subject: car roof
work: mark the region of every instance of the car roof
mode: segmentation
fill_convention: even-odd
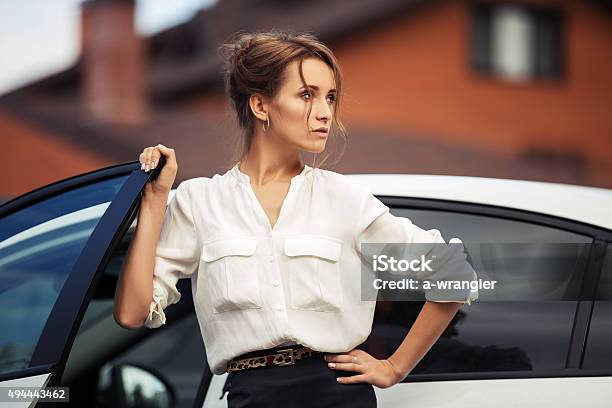
[[[373,194],[383,196],[393,196],[442,200],[490,205],[523,210],[555,216],[601,227],[612,230],[612,189],[599,188],[559,183],[469,176],[401,174],[346,174],[349,178],[370,189]]]

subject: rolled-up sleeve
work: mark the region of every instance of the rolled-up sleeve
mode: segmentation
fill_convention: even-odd
[[[396,216],[390,213],[385,205],[370,193],[364,196],[362,202],[355,242],[355,248],[363,262],[370,262],[371,254],[365,254],[362,250],[362,244],[370,243],[391,244],[404,244],[419,243],[420,245],[395,245],[391,248],[401,248],[401,253],[395,254],[404,259],[415,259],[421,256],[431,260],[430,271],[426,270],[416,272],[414,277],[421,282],[427,280],[431,282],[448,281],[477,281],[476,273],[468,261],[462,241],[458,238],[453,238],[448,242],[454,245],[447,244],[438,229],[425,230],[412,223],[409,218]],[[473,289],[449,290],[438,290],[435,284],[432,288],[424,291],[426,300],[436,302],[456,302],[469,304],[478,298],[478,291]],[[456,300],[442,300],[449,298],[449,293],[451,298]],[[434,245],[421,245],[428,243]]]
[[[158,328],[166,323],[166,318],[164,310],[169,305],[177,303],[180,299],[181,295],[176,286],[179,279],[190,277],[199,267],[199,240],[193,216],[192,199],[189,191],[188,180],[179,184],[173,197],[168,204],[165,210],[158,243],[156,249],[153,277],[153,298],[150,305],[149,313],[143,325],[149,328]]]

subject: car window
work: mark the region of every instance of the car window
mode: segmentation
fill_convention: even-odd
[[[71,401],[77,401],[78,405],[95,407],[121,405],[116,396],[116,386],[111,379],[114,368],[122,364],[129,364],[133,372],[135,367],[148,375],[141,375],[129,381],[140,387],[144,399],[152,406],[166,406],[167,393],[158,388],[159,380],[171,389],[176,398],[176,408],[192,408],[203,374],[209,372],[205,350],[198,322],[193,307],[188,279],[182,279],[177,286],[181,294],[181,301],[167,310],[167,326],[154,330],[143,328],[136,330],[123,329],[115,321],[113,315],[114,294],[120,271],[130,243],[134,235],[136,219],[113,252],[110,260],[104,271],[102,281],[87,307],[67,362],[62,384],[71,388]],[[93,387],[82,392],[72,390],[82,390],[87,387]]]
[[[128,177],[122,176],[99,181],[50,196],[0,218],[0,326],[0,373],[7,373],[28,367],[34,349],[61,290],[83,248],[106,209]]]
[[[592,314],[583,365],[585,369],[612,369],[612,244],[608,244],[602,270]]]
[[[546,226],[489,216],[437,210],[407,209],[391,209],[395,215],[410,218],[413,223],[424,229],[438,229],[447,243],[454,236],[463,241],[468,259],[482,279],[493,279],[512,287],[513,292],[495,291],[480,291],[479,300],[469,305],[463,305],[439,339],[411,373],[419,374],[563,369],[565,366],[579,290],[584,274],[589,251],[590,237]],[[378,302],[372,332],[366,343],[366,350],[380,359],[392,354],[402,342],[425,302]],[[529,300],[512,300],[517,295]]]

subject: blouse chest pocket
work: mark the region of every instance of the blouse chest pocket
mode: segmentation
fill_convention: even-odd
[[[233,238],[231,239],[224,239],[208,242],[203,245],[201,258],[206,264],[204,273],[206,281],[204,291],[210,297],[214,313],[221,313],[233,310],[249,309],[262,307],[262,303],[257,271],[257,267],[255,254],[258,240],[250,238]]]
[[[290,305],[295,309],[329,312],[341,312],[343,308],[343,298],[339,262],[342,245],[342,240],[336,238],[319,235],[300,235],[287,237],[284,246],[284,253],[288,258],[288,274]]]

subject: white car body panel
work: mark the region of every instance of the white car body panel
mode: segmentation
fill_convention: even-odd
[[[592,408],[610,408],[610,389],[612,389],[612,377],[564,377],[562,378],[540,378],[442,381],[403,383],[384,389],[375,388],[379,408],[427,407],[432,408],[474,408],[478,407],[521,408],[535,407],[540,408],[575,408],[585,406]]]
[[[417,407],[440,408],[475,408],[480,407],[495,408],[574,408],[584,406],[591,408],[610,408],[610,391],[612,387],[612,377],[594,377],[523,378],[519,379],[464,380],[459,380],[401,383],[385,389],[375,387],[378,408],[408,408]],[[202,408],[227,408],[227,393],[220,399],[223,386],[227,377],[227,373],[213,376]]]
[[[415,198],[447,200],[511,208],[560,217],[605,228],[612,231],[612,189],[607,189],[557,183],[465,176],[423,175],[369,174],[352,174],[347,176],[370,189],[373,194]]]

